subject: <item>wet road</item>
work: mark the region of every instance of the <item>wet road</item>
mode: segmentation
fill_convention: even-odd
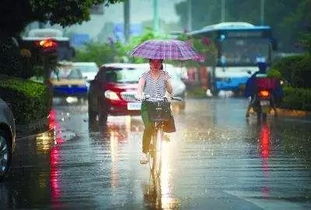
[[[18,139],[12,170],[4,183],[0,183],[0,209],[13,208],[93,209],[153,209],[157,208],[170,209],[311,209],[311,120],[280,117],[276,119],[270,117],[266,123],[259,123],[254,117],[247,121],[244,117],[247,102],[243,99],[187,99],[186,111],[175,112],[175,119],[178,132],[170,136],[171,142],[164,142],[161,180],[155,180],[150,177],[149,167],[139,164],[142,131],[143,127],[140,117],[109,117],[107,127],[89,128],[87,109],[87,105],[83,104],[62,105],[55,102],[50,125],[55,130],[27,139]]]

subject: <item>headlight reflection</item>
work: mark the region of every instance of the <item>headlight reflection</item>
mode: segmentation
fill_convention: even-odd
[[[172,192],[170,169],[171,164],[170,162],[171,158],[171,154],[173,151],[169,143],[163,142],[162,147],[161,156],[162,154],[162,162],[161,175],[158,177],[153,176],[155,175],[150,174],[149,183],[146,189],[145,188],[144,196],[147,203],[151,207],[155,209],[174,209],[178,208],[179,204],[179,201],[175,198],[173,197]]]

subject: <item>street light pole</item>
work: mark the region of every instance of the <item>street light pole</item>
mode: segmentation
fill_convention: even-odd
[[[158,0],[153,0],[153,29],[155,33],[158,33],[159,31],[159,22],[158,7]]]
[[[261,0],[260,3],[260,19],[261,25],[264,25],[264,18],[265,14],[264,13],[265,11],[264,10],[265,4],[265,0]]]
[[[124,34],[125,42],[128,43],[130,35],[130,0],[125,0],[124,3]]]
[[[225,0],[221,0],[221,22],[225,22]]]
[[[192,0],[188,0],[188,20],[187,29],[189,32],[192,31]]]

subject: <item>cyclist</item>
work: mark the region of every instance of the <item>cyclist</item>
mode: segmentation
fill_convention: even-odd
[[[155,98],[163,98],[166,92],[172,95],[172,87],[170,78],[171,78],[167,72],[163,70],[163,60],[159,59],[149,59],[150,70],[143,73],[139,80],[137,93],[135,97],[139,100],[143,99],[143,94]],[[141,110],[141,114],[144,124],[145,128],[143,133],[142,148],[142,156],[140,160],[140,164],[144,164],[148,163],[147,153],[148,153],[150,141],[151,141],[151,137],[153,130],[153,122],[149,119],[147,107],[146,103],[142,102]]]

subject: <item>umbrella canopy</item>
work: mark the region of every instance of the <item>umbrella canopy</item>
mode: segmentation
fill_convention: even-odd
[[[189,43],[183,41],[177,40],[148,40],[139,45],[135,47],[131,53],[132,56],[135,56],[150,59],[159,59],[180,60],[202,60],[203,57],[196,52],[195,51],[191,46]]]

